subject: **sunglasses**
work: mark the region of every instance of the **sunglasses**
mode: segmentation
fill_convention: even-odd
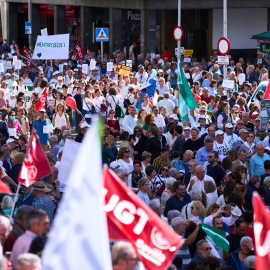
[[[140,130],[136,130],[135,133],[140,133],[141,131]]]
[[[212,248],[210,247],[208,247],[204,249],[207,250],[205,251],[212,250]]]
[[[212,156],[208,156],[208,158],[215,158]]]
[[[243,170],[239,172],[244,173],[245,173],[246,175],[247,171]]]
[[[110,128],[106,128],[106,130],[110,130]]]
[[[252,85],[254,87],[257,85]]]
[[[254,138],[254,136],[252,135],[250,135],[247,137]]]
[[[15,150],[17,148],[20,148],[20,146],[15,146]]]
[[[237,125],[243,125],[243,123],[237,123]]]
[[[126,150],[125,153],[129,153],[130,151],[131,150]]]
[[[168,172],[170,170],[166,169],[162,169],[162,171]]]

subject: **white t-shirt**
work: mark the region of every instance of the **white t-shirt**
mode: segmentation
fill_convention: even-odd
[[[113,96],[109,95],[107,99],[107,102],[111,104],[108,107],[107,113],[108,111],[108,114],[110,110],[113,109],[115,110],[117,104],[119,105],[121,100],[121,96],[119,95]]]
[[[220,144],[215,141],[214,144],[213,148],[218,152],[220,160],[222,161],[227,155],[229,150],[230,150],[230,148],[228,144],[224,139],[222,144]]]
[[[60,116],[57,112],[55,115],[55,120],[54,127],[61,128],[62,126],[66,126],[67,124],[67,119],[69,118],[68,114],[64,113],[63,113],[61,117]]]
[[[120,89],[121,99],[121,103],[123,103],[125,97],[128,93],[128,87],[130,86],[122,85],[122,87]]]
[[[88,98],[84,98],[83,102],[82,100],[83,105],[82,109],[83,107],[83,110],[90,111],[92,108],[93,107],[89,104],[85,104],[90,102],[92,101]]]
[[[158,126],[156,127],[160,127],[164,128],[165,127],[165,123],[164,118],[162,115],[158,115],[156,118],[154,123]]]

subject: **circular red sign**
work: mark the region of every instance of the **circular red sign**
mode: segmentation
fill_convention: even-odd
[[[180,41],[182,39],[183,35],[183,30],[180,26],[176,26],[173,31],[174,38],[176,41]]]
[[[223,56],[226,56],[230,50],[230,43],[228,39],[224,37],[223,37],[219,39],[218,42],[217,46],[219,54]]]

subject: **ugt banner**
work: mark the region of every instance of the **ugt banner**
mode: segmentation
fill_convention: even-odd
[[[35,47],[32,59],[43,59],[41,60],[48,59],[68,59],[69,53],[69,34],[61,34],[61,35],[39,36],[38,36]]]
[[[105,210],[107,214],[107,220],[110,240],[127,240],[132,244],[136,251],[140,260],[142,261],[146,269],[156,270],[165,269],[168,267],[181,244],[182,240],[159,216],[128,187],[123,182],[112,170],[105,168],[103,172],[105,200]]]

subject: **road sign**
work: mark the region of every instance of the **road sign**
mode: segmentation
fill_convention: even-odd
[[[31,23],[32,22],[25,22],[25,34],[32,34]]]
[[[109,41],[109,29],[107,28],[96,28],[96,40],[97,42],[104,41]]]
[[[229,57],[227,56],[218,56],[218,64],[223,65],[229,65]]]
[[[193,54],[193,50],[184,50],[184,56],[192,56]]]
[[[180,26],[176,26],[173,31],[174,38],[176,41],[180,41],[182,39],[183,35],[183,30]]]
[[[180,55],[184,55],[184,47],[180,47]],[[178,53],[178,48],[175,48],[175,54],[177,57]]]
[[[228,39],[224,37],[223,37],[219,39],[217,46],[218,50],[220,55],[224,56],[227,55],[230,50],[230,43]]]

